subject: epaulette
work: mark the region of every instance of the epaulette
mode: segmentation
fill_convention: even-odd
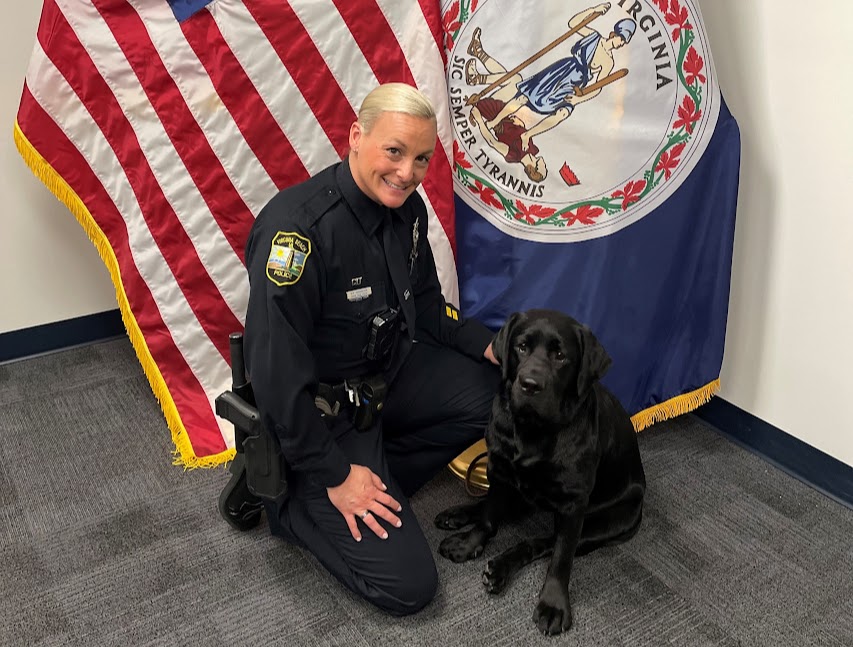
[[[342,197],[339,191],[335,186],[329,185],[323,186],[304,203],[304,207],[306,215],[306,224],[309,228],[321,217],[340,201]]]

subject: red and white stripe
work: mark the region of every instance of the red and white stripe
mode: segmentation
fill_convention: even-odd
[[[446,298],[458,303],[453,247],[452,139],[450,132],[437,0],[406,2],[386,0],[218,0],[180,25],[165,0],[46,0],[17,120],[26,138],[82,200],[113,249],[120,275],[119,295],[125,297],[180,418],[195,455],[182,457],[185,463],[222,453],[233,445],[233,429],[213,414],[213,399],[230,385],[227,334],[243,328],[248,289],[242,249],[254,217],[279,188],[299,182],[339,159],[346,151],[349,127],[365,94],[380,82],[405,81],[418,86],[434,101],[439,117],[440,143],[420,191],[430,212],[429,234]]]

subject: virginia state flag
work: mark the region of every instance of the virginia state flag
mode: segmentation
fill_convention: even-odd
[[[696,0],[625,0],[593,5],[584,0],[518,2],[514,0],[444,1],[442,5],[449,99],[454,137],[454,172],[460,294],[465,313],[497,329],[513,311],[536,307],[560,309],[591,327],[615,361],[604,380],[631,413],[637,429],[701,405],[717,391],[724,347],[739,170],[739,131],[720,94]]]

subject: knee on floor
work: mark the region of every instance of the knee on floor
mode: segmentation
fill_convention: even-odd
[[[438,585],[438,577],[434,562],[408,571],[401,577],[395,578],[394,582],[376,586],[377,595],[372,601],[379,607],[391,614],[397,616],[411,615],[419,611],[428,605],[435,596]]]

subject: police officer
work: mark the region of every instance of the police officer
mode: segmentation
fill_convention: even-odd
[[[246,364],[264,427],[279,440],[287,467],[288,495],[283,502],[265,502],[271,532],[309,550],[346,587],[389,613],[400,615],[417,612],[433,598],[438,580],[431,550],[406,499],[483,434],[499,377],[490,343],[494,333],[475,320],[467,320],[443,299],[427,234],[427,211],[416,189],[426,172],[437,141],[435,112],[426,97],[406,84],[385,84],[368,94],[350,131],[347,159],[276,195],[261,212],[252,229],[246,249],[250,294],[245,333]],[[241,465],[224,492],[220,507],[229,522],[242,529],[256,524],[260,505],[246,490]]]

